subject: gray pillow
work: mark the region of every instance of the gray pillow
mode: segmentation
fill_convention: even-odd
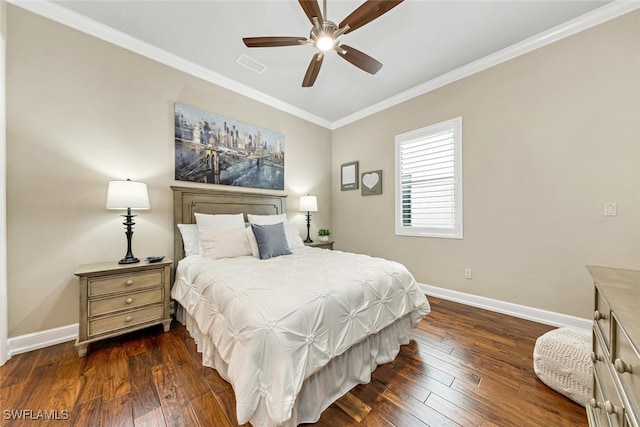
[[[287,241],[284,225],[284,223],[276,223],[278,224],[266,225],[261,225],[251,224],[252,230],[255,236],[257,242],[260,259],[268,259],[279,256],[292,254]]]

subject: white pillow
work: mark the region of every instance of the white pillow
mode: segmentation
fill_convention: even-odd
[[[219,230],[207,229],[199,231],[201,244],[204,252],[204,256],[211,259],[232,258],[243,256],[251,256],[252,253],[247,236],[243,228],[241,229]]]
[[[305,247],[304,243],[301,238],[298,228],[293,224],[285,224],[285,231],[288,242],[290,249],[303,248]]]
[[[185,256],[196,255],[200,254],[200,242],[198,230],[198,226],[195,224],[177,224],[180,231],[182,238]]]
[[[299,231],[294,224],[285,224],[285,232],[288,244],[291,250],[302,248],[306,247],[305,246],[300,236]],[[257,242],[251,226],[245,227],[245,233],[250,244],[251,252],[254,257],[259,258],[259,250]],[[271,224],[255,224],[258,225],[273,225]]]
[[[244,218],[242,213],[236,214],[215,214],[217,215],[209,214],[195,213],[196,222],[199,230],[211,229],[220,231],[221,230],[244,229]]]
[[[286,214],[268,215],[258,215],[248,214],[247,216],[249,224],[262,225],[271,225],[276,224],[281,222],[287,225],[287,219]]]
[[[251,252],[254,257],[259,258],[259,250],[255,236],[252,229],[250,225],[245,228],[245,235],[246,235],[250,245]]]

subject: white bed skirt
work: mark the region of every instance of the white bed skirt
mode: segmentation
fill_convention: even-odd
[[[371,380],[371,373],[377,366],[394,360],[403,344],[408,344],[411,337],[411,329],[419,323],[421,317],[409,313],[377,333],[352,346],[349,350],[333,359],[326,365],[305,380],[292,410],[291,418],[282,424],[274,423],[270,417],[262,399],[250,420],[251,424],[255,427],[295,426],[301,423],[313,423],[319,420],[321,412],[356,385],[367,383]],[[214,368],[224,378],[228,381],[228,365],[223,361],[210,337],[202,333],[195,320],[177,303],[176,317],[178,321],[184,324],[196,343],[198,351],[203,354],[203,365]]]

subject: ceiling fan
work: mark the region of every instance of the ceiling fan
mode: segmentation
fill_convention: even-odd
[[[317,0],[298,0],[301,6],[313,26],[309,37],[251,37],[243,38],[245,45],[250,48],[259,47],[272,47],[302,45],[313,45],[319,50],[312,59],[307,70],[302,83],[303,88],[313,86],[320,70],[325,53],[330,50],[334,50],[343,58],[357,67],[371,74],[375,74],[383,66],[379,61],[352,47],[340,43],[341,36],[357,29],[376,19],[402,2],[404,0],[368,0],[356,9],[337,25],[333,22],[326,19],[326,0],[323,3],[323,14],[320,10]]]

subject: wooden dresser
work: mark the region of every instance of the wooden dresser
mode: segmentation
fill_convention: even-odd
[[[169,330],[171,321],[169,311],[170,289],[170,270],[173,260],[165,259],[160,262],[152,263],[145,261],[139,263],[122,265],[115,262],[102,263],[80,266],[75,273],[79,278],[79,296],[80,300],[79,313],[79,331],[76,347],[80,357],[85,357],[89,343],[161,323],[163,324],[165,332]]]
[[[640,427],[640,271],[588,266],[595,283],[595,306],[593,330],[593,349],[592,358],[594,365],[594,384],[593,397],[586,409],[590,426],[633,427]]]

